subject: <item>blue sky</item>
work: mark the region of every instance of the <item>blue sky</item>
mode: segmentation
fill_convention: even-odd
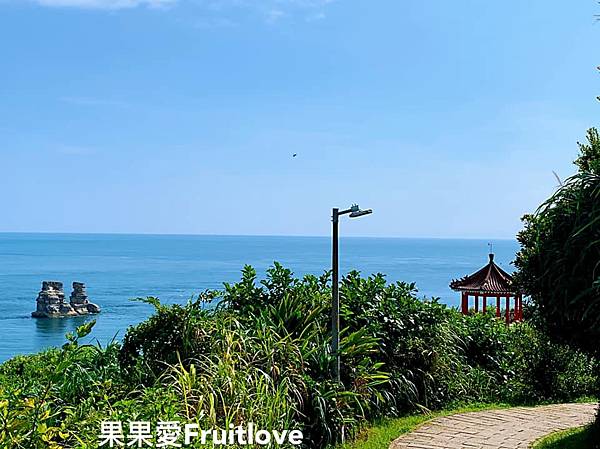
[[[593,16],[600,11],[596,1],[381,0],[376,2],[341,0],[0,0],[0,199],[2,207],[1,231],[179,233],[328,235],[330,207],[355,203],[375,209],[374,215],[342,225],[344,235],[427,237],[511,238],[520,228],[520,215],[533,210],[558,184],[551,171],[565,177],[572,173],[577,144],[588,127],[598,125],[598,44],[600,25]]]

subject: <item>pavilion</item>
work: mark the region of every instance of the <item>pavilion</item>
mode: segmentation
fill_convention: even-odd
[[[496,298],[496,317],[501,318],[501,300],[505,298],[505,320],[508,325],[511,320],[511,307],[510,298],[514,298],[514,310],[513,321],[521,321],[523,318],[523,312],[522,295],[513,285],[513,279],[511,275],[500,268],[494,261],[494,253],[489,254],[489,263],[478,271],[472,274],[457,280],[453,280],[450,284],[450,288],[455,291],[461,292],[461,310],[464,315],[468,314],[469,310],[469,297],[474,297],[474,301],[475,312],[479,313],[479,299],[482,298],[482,312],[486,313],[489,298]]]

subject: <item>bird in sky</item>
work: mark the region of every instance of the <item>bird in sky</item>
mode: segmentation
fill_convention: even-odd
[[[292,157],[295,158],[297,155],[297,153],[293,153]]]

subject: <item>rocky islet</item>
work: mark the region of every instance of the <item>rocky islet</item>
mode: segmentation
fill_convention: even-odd
[[[87,295],[85,284],[80,282],[73,282],[72,286],[73,290],[69,298],[69,303],[65,302],[65,295],[62,282],[54,281],[42,281],[42,289],[38,294],[36,301],[37,306],[35,311],[31,313],[34,318],[54,318],[96,314],[100,312],[100,306],[90,302]]]

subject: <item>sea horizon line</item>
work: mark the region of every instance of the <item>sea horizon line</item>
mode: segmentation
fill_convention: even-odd
[[[0,235],[13,235],[50,236],[54,235],[59,236],[105,236],[158,237],[230,237],[267,238],[331,238],[331,235],[321,234],[322,235],[300,234],[239,234],[197,233],[166,233],[144,232],[63,232],[41,231],[0,231]],[[478,236],[474,237],[452,236],[393,236],[355,235],[345,235],[339,237],[343,239],[386,239],[409,240],[459,240],[486,241],[490,240],[497,241],[516,241],[516,237],[482,237]]]

